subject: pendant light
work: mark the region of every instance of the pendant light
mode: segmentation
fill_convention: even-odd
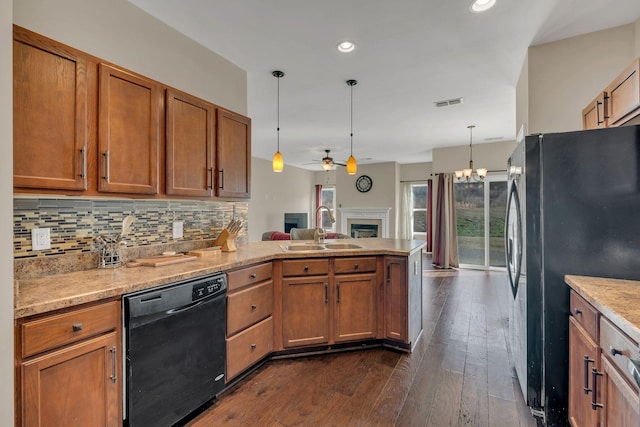
[[[347,161],[346,166],[346,170],[349,175],[354,175],[357,171],[357,165],[356,160],[353,155],[353,87],[357,84],[356,80],[351,79],[346,81],[347,85],[351,87],[351,127],[350,140],[351,140],[350,144],[351,148],[350,152],[350,156]]]
[[[472,149],[472,136],[473,128],[475,128],[475,124],[467,126],[470,131],[470,153],[469,168],[464,169],[455,171],[455,175],[459,181],[464,177],[467,183],[472,179],[482,181],[488,172],[486,168],[479,168],[475,171],[473,170]]]
[[[277,90],[277,150],[273,157],[272,166],[274,172],[282,172],[284,166],[283,157],[279,150],[279,134],[280,130],[279,119],[279,94],[280,78],[284,77],[284,72],[277,70],[272,72],[272,75],[278,79]]]

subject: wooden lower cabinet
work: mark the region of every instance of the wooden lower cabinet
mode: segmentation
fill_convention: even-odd
[[[377,287],[376,274],[354,274],[350,275],[340,275],[335,277],[335,342],[341,342],[375,338],[376,333],[377,299]]]
[[[20,404],[16,412],[17,426],[122,426],[122,383],[120,323],[120,301],[110,301],[72,310],[68,310],[40,317],[18,321],[17,333],[19,337],[17,375],[17,386]]]
[[[592,368],[600,369],[600,348],[594,340],[578,323],[572,315],[569,320],[569,402],[568,411],[570,424],[574,427],[585,426],[598,426],[599,413],[592,408],[593,384]]]
[[[408,316],[407,309],[408,305],[407,282],[407,261],[406,257],[385,257],[385,283],[384,287],[385,297],[385,337],[396,341],[407,342],[408,338]]]
[[[227,340],[227,370],[226,375],[229,381],[252,365],[271,353],[273,349],[273,317],[268,318],[250,327],[235,335]]]
[[[117,372],[118,360],[121,356],[118,351],[119,346],[117,334],[113,332],[31,360],[22,364],[22,378],[23,426],[116,426],[122,423],[120,413],[119,390],[123,386]]]
[[[283,344],[285,348],[310,345],[325,344],[329,343],[329,275],[302,277],[292,277],[283,279],[282,294],[282,328]]]
[[[639,414],[639,404],[638,391],[632,388],[623,377],[620,373],[607,358],[602,356],[602,409],[602,421],[601,426],[606,427],[631,426],[638,426]]]

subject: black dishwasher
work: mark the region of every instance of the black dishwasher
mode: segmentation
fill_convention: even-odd
[[[216,274],[122,296],[124,306],[126,383],[125,390],[125,424],[131,427],[148,426],[158,427],[174,425],[213,399],[224,387],[226,356],[226,274]]]

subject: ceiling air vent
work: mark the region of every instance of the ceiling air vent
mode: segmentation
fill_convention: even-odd
[[[442,107],[460,104],[463,102],[463,98],[455,98],[453,99],[438,101],[434,102],[435,106],[438,107]]]

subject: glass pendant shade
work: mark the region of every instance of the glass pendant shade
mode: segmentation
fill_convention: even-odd
[[[274,154],[272,163],[273,171],[276,172],[282,172],[283,170],[284,165],[283,158],[282,154],[278,151]]]
[[[356,174],[357,170],[357,166],[356,159],[351,155],[348,159],[346,165],[346,170],[349,175],[353,175]]]

